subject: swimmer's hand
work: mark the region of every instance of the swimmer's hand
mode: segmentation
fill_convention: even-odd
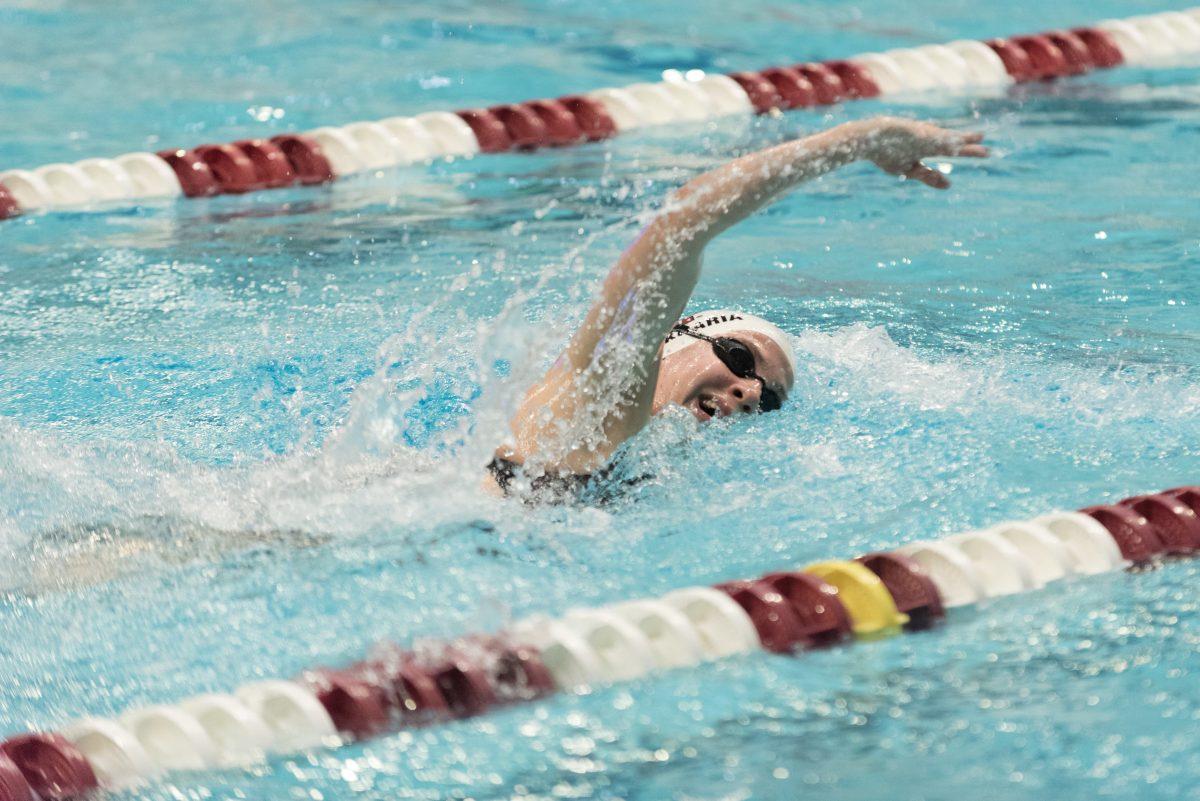
[[[931,187],[942,189],[948,188],[950,183],[945,174],[922,163],[923,159],[937,156],[982,158],[988,156],[988,149],[980,144],[983,133],[953,131],[928,123],[893,117],[880,117],[850,124],[859,126],[858,137],[862,156],[888,173],[919,181]]]

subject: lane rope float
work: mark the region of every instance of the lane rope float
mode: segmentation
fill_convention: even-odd
[[[789,656],[855,639],[872,640],[936,626],[950,610],[1041,587],[1077,575],[1091,575],[1200,554],[1200,487],[1190,485],[1075,511],[1063,511],[867,554],[850,561],[824,561],[755,578],[675,590],[659,598],[636,599],[594,609],[574,608],[558,619],[538,615],[517,622],[500,634],[479,634],[408,649],[395,645],[378,646],[366,659],[341,668],[317,667],[289,680],[263,680],[224,694],[207,694],[170,704],[131,710],[113,719],[83,718],[52,731],[17,734],[0,743],[0,801],[52,801],[81,798],[94,791],[128,788],[172,772],[254,765],[274,756],[327,747],[438,721],[480,715],[493,708],[540,698],[555,692],[576,692],[760,649]]]
[[[601,140],[642,127],[687,123],[729,115],[774,112],[884,96],[924,92],[960,93],[1024,82],[1057,79],[1122,65],[1160,67],[1200,55],[1200,8],[1102,21],[1094,26],[979,41],[965,40],[865,54],[821,63],[801,63],[722,75],[695,70],[668,70],[661,81],[602,88],[579,94],[448,112],[441,111],[369,121],[222,144],[137,153],[0,172],[0,220],[42,211],[136,205],[139,201],[168,197],[206,197],[326,183],[346,176],[446,158],[570,145]]]

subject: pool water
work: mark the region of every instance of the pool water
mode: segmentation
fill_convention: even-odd
[[[20,218],[0,228],[0,735],[358,659],[372,644],[497,629],[515,617],[666,592],[1195,481],[1200,473],[1200,244],[1197,207],[1200,71],[1124,69],[973,97],[927,97],[651,130],[583,147],[407,167],[322,188]],[[873,800],[883,791],[908,799],[1200,798],[1193,740],[1200,716],[1200,566],[1177,561],[1153,572],[1085,577],[953,615],[936,631],[789,657],[757,654],[237,771],[179,775],[120,797],[142,799],[793,799],[802,794]],[[671,66],[726,71],[961,38],[1040,30],[1172,8],[1156,2],[1032,4],[862,3],[445,3],[68,3],[0,0],[0,166],[20,167],[653,80]],[[860,164],[809,185],[715,242],[691,309],[730,305],[765,315],[793,334],[801,365],[792,401],[778,414],[700,427],[682,413],[661,417],[632,444],[629,460],[653,477],[606,506],[530,507],[480,493],[480,475],[524,386],[553,358],[611,263],[669,191],[694,174],[755,148],[878,112],[906,114],[986,132],[993,159],[953,165],[948,193],[903,184]]]

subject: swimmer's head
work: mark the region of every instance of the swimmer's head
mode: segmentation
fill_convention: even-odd
[[[785,399],[793,384],[796,368],[795,356],[786,334],[770,322],[753,315],[723,309],[698,313],[682,318],[662,346],[659,374],[654,401],[655,413],[671,404],[683,406],[700,420],[759,411],[764,395],[773,393],[781,400]],[[716,354],[712,341],[696,337],[693,333],[704,337],[733,339],[745,345],[753,356],[754,371],[763,381],[747,376],[739,376]]]

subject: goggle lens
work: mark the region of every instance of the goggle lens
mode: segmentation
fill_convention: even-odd
[[[726,337],[719,337],[712,341],[714,352],[722,363],[736,376],[743,378],[756,378],[762,386],[760,394],[759,411],[764,412],[777,411],[783,406],[779,396],[773,389],[769,388],[757,373],[756,361],[752,351],[740,341]]]
[[[736,340],[723,337],[716,339],[713,343],[716,355],[734,375],[744,378],[752,378],[756,370],[756,362],[753,354],[747,346]]]

